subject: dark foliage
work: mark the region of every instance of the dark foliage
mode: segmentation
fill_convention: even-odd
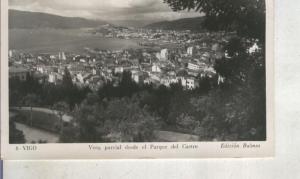
[[[195,18],[187,18],[171,21],[167,21],[157,22],[146,26],[143,28],[152,29],[156,29],[173,30],[190,30],[196,32],[205,32],[206,30],[207,29],[203,27],[202,24],[205,18],[203,17],[197,17]]]
[[[38,105],[39,106],[51,108],[54,104],[61,101],[65,101],[70,107],[70,110],[74,108],[76,104],[80,104],[85,98],[87,94],[91,92],[91,91],[88,87],[80,88],[74,85],[73,84],[68,70],[65,70],[65,74],[63,77],[63,83],[59,85],[56,85],[45,82],[40,83],[39,81],[32,76],[28,74],[28,77],[26,81],[22,81],[13,78],[9,80],[9,106],[34,106]],[[36,100],[29,100],[33,99],[27,95],[35,95]]]
[[[174,11],[189,10],[193,10],[204,14],[205,19],[202,25],[209,30],[214,31],[222,30],[226,32],[237,31],[237,36],[233,38],[226,44],[225,49],[229,58],[224,58],[217,61],[214,67],[218,74],[225,78],[225,82],[210,89],[208,95],[191,97],[197,111],[203,113],[204,115],[200,122],[201,130],[198,130],[200,136],[209,139],[214,138],[218,140],[265,140],[266,134],[266,94],[265,81],[266,81],[265,70],[265,0],[259,0],[255,1],[251,0],[164,0]],[[254,54],[249,54],[246,49],[253,45],[255,41],[262,49]]]
[[[220,30],[231,31],[237,31],[239,35],[244,37],[251,38],[256,38],[264,41],[265,35],[265,0],[164,0],[174,11],[189,10],[194,10],[204,14],[206,18],[203,25],[209,30],[216,31]]]
[[[21,144],[25,143],[25,140],[23,132],[17,129],[16,128],[15,124],[11,119],[9,122],[9,143],[12,144]]]
[[[121,77],[121,81],[120,82],[117,86],[112,83],[114,82],[109,82],[103,87],[98,90],[98,93],[101,99],[105,98],[124,97],[131,97],[132,95],[140,90],[138,85],[132,80],[131,76],[131,72],[127,71],[124,71]]]

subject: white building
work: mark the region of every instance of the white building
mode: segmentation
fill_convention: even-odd
[[[36,69],[37,71],[43,74],[44,72],[45,74],[46,69],[45,71],[44,66],[37,66]]]
[[[161,54],[158,52],[155,54],[156,58],[160,60],[161,58]]]
[[[99,75],[100,73],[98,69],[94,68],[92,70],[92,74],[95,75]]]
[[[59,60],[66,60],[66,56],[64,52],[59,52]]]
[[[160,60],[167,60],[168,58],[168,49],[162,49],[160,55]]]
[[[254,43],[253,46],[251,46],[248,50],[249,54],[252,54],[259,51],[260,49],[258,45],[256,44],[258,43]]]
[[[63,77],[64,76],[60,74],[55,72],[51,72],[48,77],[48,82],[51,83],[57,84],[57,83],[62,81]]]
[[[76,75],[77,79],[80,83],[86,83],[84,82],[92,76],[92,74],[90,73],[80,73]]]
[[[219,75],[218,76],[218,85],[222,83],[224,83],[225,79],[225,78]]]
[[[191,56],[193,55],[193,47],[188,47],[187,50],[187,54]]]
[[[56,73],[51,72],[49,75],[48,80],[49,83],[53,83],[56,84],[57,80],[57,78]]]
[[[79,60],[81,63],[86,63],[86,59],[82,58]]]
[[[194,89],[199,86],[199,84],[195,78],[193,77],[178,77],[178,81],[180,81],[182,86],[186,89],[190,90]]]
[[[199,64],[189,62],[187,68],[191,70],[200,70],[201,69],[200,65],[197,65]]]
[[[151,80],[156,81],[160,81],[161,77],[159,73],[150,73],[149,76]]]
[[[160,83],[166,86],[167,87],[168,87],[172,84],[174,84],[178,83],[178,79],[174,77],[164,77],[160,79]]]
[[[160,67],[156,64],[153,64],[151,69],[153,73],[154,72],[159,72],[160,73],[162,71]]]
[[[195,78],[191,77],[187,78],[185,78],[185,86],[184,87],[189,90],[195,89],[195,88],[199,86],[199,83],[197,82]]]
[[[13,51],[11,50],[9,50],[9,58],[12,58],[13,56]]]
[[[133,81],[134,81],[139,84],[139,83],[143,83],[145,79],[145,74],[143,72],[137,71],[132,71],[132,77]]]
[[[123,73],[124,72],[124,68],[122,67],[116,67],[114,71],[116,73]]]
[[[213,44],[211,49],[213,50],[211,51],[216,51],[214,52],[221,50],[221,47],[219,43],[214,43],[216,44]]]

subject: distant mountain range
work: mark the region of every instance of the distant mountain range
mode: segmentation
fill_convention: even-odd
[[[66,29],[75,28],[94,27],[98,27],[96,26],[107,24],[107,22],[99,20],[90,20],[82,18],[76,17],[66,17],[55,15],[44,13],[36,12],[32,12],[13,10],[9,10],[9,28],[23,28],[27,29],[40,28],[47,28]]]
[[[158,21],[153,20],[136,20],[132,19],[134,20],[117,20],[109,21],[110,23],[118,26],[129,27],[141,28],[149,24],[151,24]]]
[[[188,30],[200,32],[201,31],[205,31],[205,30],[202,25],[202,21],[203,22],[205,17],[196,17],[194,18],[185,18],[177,20],[171,21],[165,21],[153,23],[148,25],[144,26],[144,28],[150,29],[154,29],[171,30]]]
[[[21,28],[26,29],[45,28],[66,29],[77,28],[98,27],[102,25],[109,24],[109,23],[101,20],[93,20],[77,17],[66,17],[50,14],[38,12],[34,12],[14,10],[10,9],[9,12],[9,28]],[[111,23],[120,26],[124,26],[141,27],[151,29],[176,30],[190,30],[199,32],[206,30],[202,27],[202,23],[205,17],[198,17],[194,18],[187,18],[171,21],[164,21],[152,23],[151,21],[140,21],[136,20],[118,21],[112,21]]]

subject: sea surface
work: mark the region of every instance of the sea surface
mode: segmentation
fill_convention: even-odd
[[[138,44],[139,40],[135,39],[131,40],[112,38],[106,38],[95,35],[88,33],[87,29],[69,29],[65,30],[57,29],[9,29],[9,48],[11,49],[18,50],[23,52],[36,53],[56,53],[61,51],[75,53],[83,53],[85,48],[89,48],[93,49],[95,48],[112,50],[116,50],[134,48],[141,48]]]

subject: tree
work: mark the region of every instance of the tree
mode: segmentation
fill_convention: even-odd
[[[216,31],[223,30],[228,32],[233,31],[237,31],[238,35],[243,37],[259,39],[259,40],[264,41],[265,37],[265,0],[163,0],[175,11],[189,10],[194,10],[203,14],[204,14],[206,18],[203,25],[209,30]]]
[[[104,128],[107,138],[113,142],[144,142],[153,140],[153,133],[154,129],[159,129],[160,124],[158,122],[158,118],[152,115],[145,109],[141,108],[137,102],[133,102],[132,99],[126,98],[121,98],[123,99],[118,99],[110,101],[105,111],[105,117]]]
[[[193,101],[199,101],[195,107],[202,113],[204,112],[204,116],[200,124],[210,131],[211,136],[205,136],[211,138],[215,137],[222,140],[264,140],[266,136],[265,132],[266,126],[266,106],[265,95],[266,97],[265,78],[265,22],[266,18],[265,9],[265,0],[164,0],[165,3],[169,4],[174,11],[187,10],[194,10],[201,13],[205,16],[204,25],[208,30],[213,31],[237,32],[237,36],[233,38],[225,45],[225,49],[229,57],[216,61],[214,67],[218,75],[225,77],[225,82],[221,85],[209,91],[208,95],[204,97],[195,96]],[[253,54],[248,53],[247,49],[255,43],[263,49]]]
[[[106,100],[100,101],[95,94],[89,94],[87,98],[82,103],[75,113],[76,126],[70,128],[62,134],[64,135],[60,138],[65,141],[90,142],[144,142],[153,140],[153,133],[154,129],[159,129],[159,125],[158,118],[149,113],[145,108],[141,108],[138,101],[131,98],[126,98]],[[74,135],[75,137],[68,135]]]
[[[64,72],[62,83],[63,88],[67,89],[71,89],[73,86],[72,78],[70,73],[68,69],[66,68],[68,67],[65,67]]]
[[[17,129],[13,120],[10,120],[9,123],[9,143],[12,144],[22,144],[26,142],[25,139],[23,132]]]
[[[38,104],[40,103],[40,99],[37,95],[33,94],[29,94],[23,98],[23,102],[25,106],[29,106],[30,108],[30,126],[34,125],[33,124],[33,116],[32,112],[33,110],[33,106]]]
[[[78,126],[67,126],[67,128],[66,126],[60,135],[60,139],[59,139],[61,143],[76,143],[80,142],[79,138],[79,134],[80,128],[79,130]],[[88,142],[87,140],[86,142]]]
[[[19,90],[17,90],[10,88],[11,90],[9,92],[9,106],[20,106],[21,104],[22,95],[20,94]]]
[[[122,77],[120,83],[118,92],[120,95],[120,97],[124,97],[125,96],[129,97],[134,93],[138,91],[138,87],[136,83],[132,80],[132,75],[130,71],[124,71],[122,75]]]
[[[218,81],[215,79],[212,80],[210,77],[207,76],[201,77],[202,76],[198,77],[199,81],[199,86],[200,87],[196,88],[196,90],[200,95],[202,94],[206,94],[212,89],[214,84],[213,85],[213,81]]]
[[[105,109],[104,106],[99,98],[97,94],[91,93],[89,94],[88,94],[86,98],[79,106],[74,109],[73,113],[75,121],[73,126],[69,127],[63,134],[62,139],[67,139],[67,141],[86,142],[104,142],[103,135],[104,137],[103,126],[105,113]],[[77,134],[73,136],[69,136],[69,134],[73,134]]]
[[[190,104],[189,101],[190,96],[185,92],[181,91],[177,92],[175,92],[175,93],[170,100],[169,111],[169,113],[167,119],[167,125],[178,125],[178,121],[179,122],[177,118],[182,115],[189,114],[192,109]]]
[[[120,98],[125,97],[131,97],[132,95],[140,90],[139,86],[132,80],[132,75],[130,71],[124,71],[121,76],[121,78],[120,82],[118,86],[114,86],[114,82],[107,82],[103,87],[98,90],[98,94],[101,99],[106,98],[111,98],[116,97]]]
[[[53,105],[53,109],[55,109],[60,118],[60,132],[62,135],[64,127],[63,115],[69,111],[69,105],[67,103],[63,102],[59,102]]]

